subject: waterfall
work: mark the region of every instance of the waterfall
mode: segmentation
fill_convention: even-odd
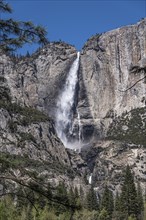
[[[89,181],[88,179],[89,184],[92,184],[92,172],[90,176],[89,177]]]
[[[57,104],[56,121],[56,131],[58,136],[61,140],[63,143],[65,147],[70,148],[76,148],[76,147],[72,145],[75,145],[75,143],[71,143],[69,139],[73,134],[73,114],[74,102],[76,86],[78,81],[78,76],[79,60],[80,54],[78,51],[76,60],[73,63],[71,67],[66,80],[65,85],[62,92],[58,98]]]
[[[79,134],[78,136],[79,140],[79,145],[81,142],[81,125],[80,114],[78,110],[77,111],[77,116],[78,120]]]

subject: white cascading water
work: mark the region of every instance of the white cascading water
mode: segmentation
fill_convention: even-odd
[[[79,145],[81,142],[81,125],[80,114],[78,110],[77,111],[77,116],[78,120],[79,134],[78,136],[79,140]]]
[[[92,184],[92,172],[90,176],[89,177],[89,181],[88,179],[89,184]]]
[[[76,60],[73,63],[71,67],[68,75],[66,81],[64,88],[58,99],[57,103],[56,122],[56,131],[58,136],[61,140],[66,148],[73,148],[75,149],[80,147],[78,146],[74,146],[76,145],[75,143],[71,143],[68,138],[72,135],[73,129],[73,109],[76,86],[78,81],[78,76],[79,60],[80,54],[78,51]]]

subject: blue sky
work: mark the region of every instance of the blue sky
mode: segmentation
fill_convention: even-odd
[[[75,46],[79,50],[80,50],[88,38],[95,34],[104,32],[126,25],[133,24],[140,20],[141,18],[146,17],[146,0],[107,0],[59,0],[22,0],[6,0],[11,5],[13,9],[13,14],[9,17],[12,17],[18,20],[31,20],[36,24],[43,25],[47,29],[48,33],[48,40],[53,41],[62,40]],[[26,46],[20,51],[24,54],[28,50],[31,52],[35,50],[36,46]]]

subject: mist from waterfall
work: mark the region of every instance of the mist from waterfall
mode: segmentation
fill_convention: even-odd
[[[73,122],[74,118],[73,111],[74,106],[75,98],[76,87],[78,82],[78,76],[79,60],[80,54],[78,51],[76,60],[73,63],[68,74],[64,87],[62,92],[58,98],[57,104],[56,121],[56,131],[58,136],[61,140],[63,142],[64,146],[68,148],[79,149],[80,147],[80,133],[79,136],[79,140],[77,141],[73,141],[73,142],[69,140],[69,137],[71,137],[73,133]],[[78,120],[79,118],[79,112],[78,114]]]

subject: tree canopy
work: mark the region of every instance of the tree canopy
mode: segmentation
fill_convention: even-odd
[[[15,51],[26,43],[33,43],[44,44],[48,43],[47,37],[47,33],[45,29],[41,26],[35,25],[30,21],[26,21],[28,22],[14,20],[13,18],[8,18],[10,19],[0,19],[0,48],[5,51]],[[12,13],[12,9],[10,5],[4,2],[4,0],[0,0],[0,13],[7,13],[11,14]]]

